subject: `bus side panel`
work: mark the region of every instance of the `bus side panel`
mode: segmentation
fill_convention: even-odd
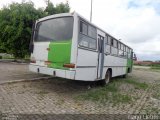
[[[105,77],[105,75],[108,68],[111,68],[112,70],[112,77],[118,76],[126,74],[126,67],[127,59],[119,57],[109,55],[105,55],[104,65],[103,74],[103,80]]]
[[[129,73],[132,72],[133,62],[133,58],[132,60],[133,54],[133,52],[130,53],[132,53],[127,60],[127,63],[126,74],[128,71]],[[129,68],[129,71],[128,70]]]
[[[49,46],[50,42],[34,42],[34,50],[32,54],[31,55],[31,59],[32,59],[36,61],[37,62],[33,64],[35,65],[42,66],[46,66],[46,67],[48,66],[44,64],[46,63],[43,61],[48,61],[48,53],[47,49]]]
[[[70,63],[76,64],[77,58],[78,44],[78,28],[79,24],[78,26],[79,21],[78,23],[78,18],[77,14],[74,14],[74,19],[73,32],[72,42],[71,49],[71,58]]]
[[[97,52],[87,50],[79,48],[78,49],[77,63],[76,74],[75,79],[78,80],[90,81],[94,81],[96,79],[97,75],[97,58],[98,60]]]

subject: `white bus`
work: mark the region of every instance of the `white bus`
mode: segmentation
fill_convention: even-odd
[[[96,26],[85,19],[75,12],[73,13],[65,13],[48,16],[40,19],[36,21],[33,31],[32,40],[30,45],[31,53],[31,61],[29,66],[29,70],[38,73],[45,74],[57,77],[65,78],[75,80],[90,81],[94,81],[103,80],[103,83],[107,84],[110,80],[111,77],[122,76],[126,75],[132,71],[132,49],[106,32]]]

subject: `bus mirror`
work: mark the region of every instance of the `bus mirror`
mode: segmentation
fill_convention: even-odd
[[[137,61],[137,58],[135,53],[133,53],[133,58],[131,58],[135,61]]]

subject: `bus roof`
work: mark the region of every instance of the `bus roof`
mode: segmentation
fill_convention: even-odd
[[[67,16],[65,17],[69,16],[73,16],[73,14],[71,13],[63,13],[59,14],[56,14],[44,17],[37,20],[36,21],[36,22],[40,22],[45,20],[59,17],[63,17]]]
[[[106,32],[105,31],[94,24],[92,23],[82,16],[81,15],[75,12],[75,14],[77,14],[77,16],[78,16],[88,23],[100,30],[109,36],[113,38],[123,44],[129,48],[133,50],[133,49],[119,40],[114,37],[110,34]]]
[[[70,16],[77,16],[81,18],[86,22],[90,24],[103,32],[107,35],[113,38],[123,44],[129,48],[133,50],[133,49],[119,40],[114,37],[110,34],[106,32],[102,29],[97,26],[89,21],[85,18],[76,12],[71,12],[73,13],[64,13],[56,14],[44,17],[37,20],[36,19],[36,23],[39,22],[49,19],[50,19],[58,17],[63,17],[67,16],[65,17]]]

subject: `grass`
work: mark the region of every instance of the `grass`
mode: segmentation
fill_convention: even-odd
[[[154,86],[152,90],[153,90],[153,96],[152,94],[153,98],[160,100],[160,84],[156,84],[156,86]]]
[[[159,100],[160,100],[160,93],[154,93],[153,96],[155,98]]]
[[[126,83],[134,85],[135,89],[143,89],[144,90],[148,88],[148,84],[144,83],[141,83],[137,81],[130,79],[125,79],[127,80],[123,80],[123,82],[127,82]]]
[[[157,114],[158,116],[159,112],[159,108],[155,108],[154,106],[150,106],[149,108],[145,109],[142,110],[145,111],[146,114]],[[157,120],[158,120],[158,119],[157,118]]]
[[[107,85],[108,86],[94,88],[90,90],[85,92],[86,93],[83,93],[76,97],[79,100],[87,100],[95,102],[103,103],[107,103],[107,102],[115,104],[124,103],[129,103],[133,101],[137,97],[133,97],[130,93],[125,91],[125,92],[120,90],[120,86],[123,84],[129,85],[127,84],[129,84],[135,87],[132,87],[137,90],[137,89],[140,90],[144,90],[148,88],[148,84],[144,83],[141,83],[131,79],[117,79],[119,80],[115,80]]]
[[[0,59],[8,59],[15,60],[15,57],[13,55],[5,54],[7,55],[0,56]],[[30,56],[26,55],[24,58],[20,58],[23,60],[30,60]]]
[[[156,69],[160,70],[160,66],[151,66],[151,69]]]
[[[156,69],[160,70],[160,64],[153,64],[151,65],[133,65],[136,66],[143,66],[150,67],[150,69]],[[138,69],[137,67],[136,69]]]
[[[151,69],[158,69],[159,71],[160,67],[160,64],[153,64],[152,66],[151,64]]]
[[[150,69],[156,70],[160,70],[160,64],[153,64],[151,65],[133,65],[136,66],[143,66],[150,67]],[[140,68],[134,68],[137,69],[142,69]]]
[[[2,57],[2,59],[13,59],[14,60],[16,58],[12,57]]]
[[[11,55],[8,54],[1,56],[1,59],[13,59],[15,58]]]

